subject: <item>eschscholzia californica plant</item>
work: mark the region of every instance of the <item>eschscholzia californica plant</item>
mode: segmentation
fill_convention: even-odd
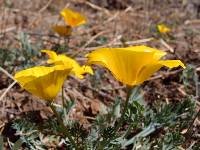
[[[63,9],[60,13],[62,17],[63,15],[64,21],[65,19],[66,24],[72,27],[76,27],[82,25],[86,23],[86,17],[82,15],[79,13],[67,8]]]
[[[72,68],[71,65],[57,65],[55,66],[49,67],[43,66],[39,66],[31,68],[17,72],[14,77],[21,86],[23,88],[34,95],[39,97],[44,100],[51,101],[53,101],[57,95],[61,88],[64,82],[64,81],[70,72]]]
[[[67,8],[63,9],[60,13],[61,16],[63,17],[66,24],[67,25],[54,25],[52,28],[55,32],[61,36],[67,37],[71,35],[72,31],[72,28],[75,27],[82,25],[86,23],[86,17],[82,15],[79,13]]]
[[[65,37],[66,37],[70,36],[72,32],[72,28],[70,26],[62,25],[54,25],[52,28],[54,32],[55,32],[59,35]]]
[[[156,26],[158,27],[157,28],[160,33],[168,33],[172,30],[164,24],[160,24]]]
[[[90,53],[85,56],[88,58],[88,64],[95,64],[100,65],[109,69],[116,79],[123,83],[127,85],[127,96],[122,113],[118,123],[115,127],[115,132],[119,130],[120,127],[123,123],[125,115],[129,102],[129,98],[131,94],[131,88],[137,85],[142,83],[146,80],[163,66],[165,66],[171,68],[181,66],[185,68],[184,64],[179,60],[160,60],[160,58],[167,54],[166,53],[162,51],[152,48],[145,46],[131,46],[133,47],[119,48],[103,48],[97,49]]]
[[[66,78],[69,74],[72,68],[73,67],[69,64],[70,65],[57,65],[49,67],[43,66],[39,66],[20,71],[16,73],[14,77],[21,86],[23,88],[29,92],[42,99],[47,101],[50,107],[55,114],[57,118],[60,125],[61,129],[64,134],[69,140],[71,144],[76,148],[74,149],[78,149],[78,148],[70,133],[64,124],[61,117],[60,116],[57,112],[55,106],[53,105],[53,101],[57,95],[61,88]]]
[[[131,46],[133,47],[119,48],[103,48],[97,49],[90,53],[91,54],[86,55],[88,59],[88,64],[96,64],[100,65],[109,69],[116,79],[125,84],[129,86],[132,86],[137,85],[142,83],[146,80],[163,66],[165,66],[171,68],[180,66],[184,68],[185,68],[184,64],[179,60],[160,60],[160,58],[167,54],[164,52],[156,49],[145,46]]]
[[[50,64],[61,65],[69,65],[69,64],[73,67],[70,73],[71,74],[72,74],[81,79],[85,78],[84,77],[83,75],[87,73],[92,74],[93,74],[93,71],[91,67],[89,66],[84,65],[82,66],[79,65],[78,62],[71,58],[66,56],[67,55],[60,54],[62,55],[57,55],[54,51],[48,50],[42,50],[40,51],[46,53],[49,57],[48,61],[46,62]]]

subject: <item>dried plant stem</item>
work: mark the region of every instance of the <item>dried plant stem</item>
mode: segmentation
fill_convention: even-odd
[[[82,51],[84,50],[82,49],[84,49],[89,45],[97,38],[102,35],[108,32],[108,30],[100,32],[94,36],[83,45],[79,50],[74,53],[71,57],[75,57],[76,56]]]
[[[7,75],[8,77],[15,81],[14,77],[4,69],[1,67],[0,66],[0,71]]]
[[[17,82],[18,81],[13,81],[13,83],[8,86],[8,87],[3,93],[0,97],[0,102],[2,100],[9,91]]]
[[[78,147],[72,137],[72,136],[68,130],[68,128],[64,125],[63,121],[60,116],[57,112],[54,105],[52,104],[54,103],[49,103],[49,105],[52,110],[56,116],[56,118],[57,118],[60,125],[63,131],[63,132],[68,139],[69,139],[70,143],[74,146],[75,150],[78,150]]]

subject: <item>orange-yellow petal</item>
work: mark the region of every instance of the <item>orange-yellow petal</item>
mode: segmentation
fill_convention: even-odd
[[[134,85],[137,83],[136,79],[138,71],[145,65],[146,65],[155,61],[156,61],[154,56],[155,52],[147,49],[144,50],[146,51],[142,51],[141,52],[140,47],[136,46],[137,47],[125,48],[104,48],[98,49],[89,54],[88,55],[88,63],[91,64],[98,64],[103,66],[110,70],[117,80],[118,80],[128,85]]]
[[[72,32],[72,28],[69,26],[65,26],[67,25],[63,26],[65,25],[56,25],[52,27],[53,31],[60,35],[60,36],[64,36],[65,37],[70,36]]]
[[[179,60],[159,60],[161,61],[157,61],[156,63],[149,64],[143,67],[138,74],[137,79],[138,84],[142,83],[146,80],[157,71],[162,67],[165,66],[171,68],[177,67],[180,66],[185,69],[185,65]]]
[[[88,73],[92,75],[94,74],[94,73],[91,67],[86,65],[84,65],[80,68],[82,68],[84,73]]]
[[[160,33],[167,33],[171,31],[171,29],[165,25],[164,24],[160,24],[156,26],[158,27],[157,28]]]
[[[156,61],[156,63],[148,64],[142,67],[140,71],[138,72],[137,77],[137,85],[142,83],[150,77],[162,67],[162,65],[157,63]]]
[[[131,86],[139,84],[143,82],[149,78],[153,73],[160,69],[163,65],[169,67],[176,67],[180,65],[183,67],[185,66],[180,62],[182,61],[176,60],[160,61],[159,59],[166,54],[165,52],[145,46],[131,46],[133,47],[121,48],[102,48],[95,50],[89,54],[85,55],[88,59],[88,64],[97,64],[105,67],[110,70],[113,75],[114,75],[116,79],[127,85]]]
[[[16,73],[14,77],[15,77],[15,79],[20,81],[20,85],[22,85],[22,86],[28,82],[34,79],[35,78],[46,75],[50,72],[51,72],[53,68],[51,69],[46,69],[46,67],[44,66],[37,66],[39,67],[35,67],[23,70]]]
[[[81,15],[81,14],[70,9],[64,8],[66,9],[64,9],[59,13],[62,15],[64,19],[67,24],[73,27],[79,26],[86,23],[86,19],[85,16]]]
[[[71,58],[66,56],[67,55],[58,55],[54,52],[49,50],[43,50],[40,52],[45,52],[49,56],[49,60],[47,62],[51,64],[60,65],[70,65],[72,66],[72,70],[71,70],[70,74],[72,74],[79,78],[84,78],[83,74],[90,73],[88,74],[92,74],[93,72],[90,66],[80,66],[77,61]]]
[[[154,48],[148,47],[144,45],[140,45],[142,46],[132,46],[124,48],[117,48],[120,49],[126,49],[131,51],[146,52],[154,52],[154,58],[155,60],[159,60],[159,59],[167,54],[167,53],[161,50],[159,50]]]
[[[64,81],[71,70],[71,68],[64,66],[58,65],[60,66],[47,67],[43,66],[35,67],[20,71],[19,72],[15,74],[15,78],[24,89],[37,96],[45,100],[51,101],[54,100],[61,88],[64,82]]]
[[[167,67],[172,68],[180,66],[185,69],[186,68],[184,64],[179,60],[160,60],[158,63],[162,65]]]
[[[55,60],[57,57],[57,56],[56,52],[49,50],[41,50],[42,53],[46,53],[48,55],[49,59]],[[49,62],[48,61],[48,63],[49,63]]]

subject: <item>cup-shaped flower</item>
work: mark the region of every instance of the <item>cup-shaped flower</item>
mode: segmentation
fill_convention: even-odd
[[[64,82],[64,81],[72,69],[70,65],[66,66],[62,65],[58,65],[50,67],[43,66],[39,66],[31,68],[17,72],[14,77],[20,85],[23,88],[34,95],[39,97],[43,99],[43,100],[52,101],[54,100],[61,88]]]
[[[160,60],[160,58],[166,54],[165,52],[152,48],[145,46],[131,46],[133,47],[121,48],[103,48],[97,49],[90,53],[85,56],[88,58],[88,64],[96,64],[100,65],[109,69],[116,79],[125,84],[129,86],[137,85],[142,83],[146,80],[154,73],[159,70],[162,66],[165,66],[171,68],[181,66],[185,68],[184,64],[179,60]]]
[[[54,51],[48,50],[42,50],[40,51],[46,53],[49,57],[48,61],[46,62],[50,64],[61,65],[70,65],[72,66],[72,70],[71,70],[70,74],[72,74],[81,79],[85,77],[83,75],[87,73],[92,74],[93,74],[93,71],[91,67],[89,66],[84,65],[82,66],[79,65],[78,62],[71,58],[61,54],[62,55],[57,55]]]
[[[86,23],[86,17],[82,15],[79,13],[67,8],[63,9],[60,13],[62,17],[63,15],[64,21],[65,19],[66,24],[72,27],[80,26],[81,25]]]
[[[158,27],[157,28],[160,33],[167,33],[171,31],[171,29],[164,24],[160,24],[156,26]]]
[[[72,28],[70,26],[62,25],[54,25],[52,28],[54,32],[56,32],[58,35],[66,37],[70,36],[72,32]]]

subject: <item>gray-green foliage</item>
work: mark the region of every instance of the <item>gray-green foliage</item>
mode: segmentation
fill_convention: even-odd
[[[159,150],[178,149],[176,148],[185,142],[185,138],[180,132],[187,127],[194,115],[194,104],[191,98],[182,101],[175,104],[157,103],[150,107],[144,103],[139,87],[132,91],[124,123],[120,130],[116,132],[115,127],[118,122],[118,120],[121,115],[120,110],[122,106],[122,100],[118,98],[116,100],[112,107],[103,107],[105,110],[97,116],[90,129],[86,130],[79,122],[73,121],[64,121],[73,137],[79,146],[80,149],[91,150],[99,150],[104,149],[108,150],[125,148],[142,150],[147,149],[152,149]],[[62,138],[57,120],[54,118],[50,118],[50,119],[39,124],[31,122],[26,119],[22,119],[14,121],[13,126],[25,146],[31,149],[49,149],[48,144],[43,141],[43,139],[48,139],[52,141],[57,142],[56,147],[65,147],[69,149],[72,149],[67,138]],[[74,104],[71,100],[65,103],[63,108],[58,107],[58,111],[63,118],[68,120],[68,114],[73,106]],[[59,146],[60,142],[64,143]]]
[[[21,32],[19,35],[19,41],[20,47],[18,48],[0,48],[0,66],[6,69],[7,70],[12,70],[14,67],[19,66],[23,68],[25,67],[26,68],[35,65],[37,61],[35,61],[35,60],[38,55],[38,50],[40,49],[40,45],[34,45],[30,42],[28,34]]]
[[[195,66],[190,65],[189,64],[185,70],[183,70],[182,76],[183,84],[188,88],[189,86],[190,88],[192,84],[194,87],[195,83],[196,81],[197,83],[197,79],[196,75],[197,77],[195,70]]]

